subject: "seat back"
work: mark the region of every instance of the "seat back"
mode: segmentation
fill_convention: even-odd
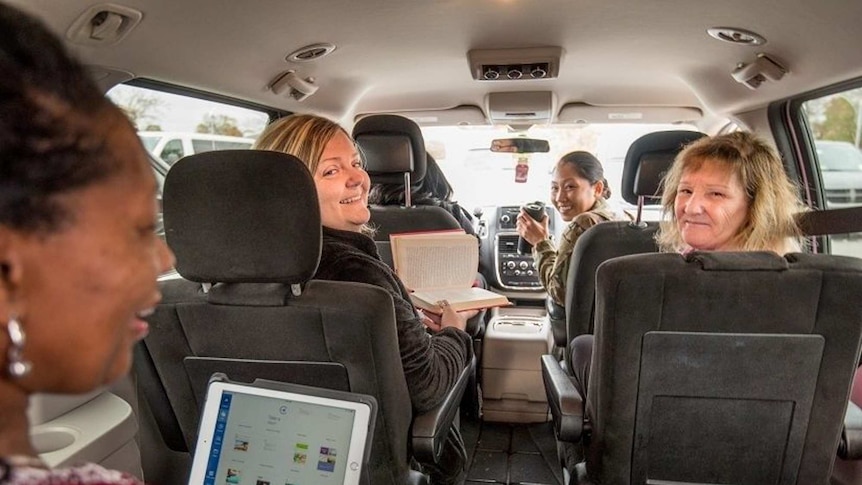
[[[356,283],[309,280],[317,269],[321,247],[320,215],[313,180],[302,162],[283,153],[244,150],[202,153],[179,160],[167,175],[164,197],[164,214],[167,242],[176,254],[177,270],[183,278],[162,282],[163,300],[149,319],[150,333],[136,350],[135,367],[145,395],[167,446],[176,451],[187,452],[194,446],[202,400],[209,377],[215,372],[225,372],[232,380],[249,382],[259,378],[330,388],[372,395],[379,403],[372,454],[364,476],[365,483],[404,484],[408,468],[408,431],[412,415],[398,347],[392,297],[382,288]]]
[[[592,428],[586,463],[587,475],[602,483],[647,483],[828,484],[862,336],[862,315],[856,299],[862,290],[862,260],[837,256],[794,254],[782,257],[772,253],[712,253],[631,255],[607,261],[598,269],[595,340],[587,406]]]
[[[593,333],[593,325],[596,269],[604,261],[618,256],[658,251],[654,238],[658,227],[658,222],[642,222],[639,216],[634,222],[614,221],[598,224],[589,229],[577,240],[571,256],[567,278],[565,307],[566,321],[565,331],[554,332],[557,346],[566,347],[576,335]],[[624,163],[622,182],[622,193],[627,202],[638,205],[638,214],[644,205],[660,205],[660,189],[661,179],[672,164],[676,154],[687,144],[706,135],[690,131],[665,131],[647,134],[636,140],[628,150]],[[565,352],[568,364],[569,354]]]
[[[453,215],[441,207],[433,206],[413,206],[409,201],[411,184],[417,184],[424,178],[427,166],[427,156],[421,130],[416,123],[405,117],[394,115],[373,115],[361,119],[354,127],[353,136],[363,156],[372,184],[402,184],[405,191],[405,205],[401,206],[372,205],[370,222],[377,229],[374,239],[382,260],[392,267],[392,260],[389,235],[395,233],[423,231],[461,229],[460,225]]]

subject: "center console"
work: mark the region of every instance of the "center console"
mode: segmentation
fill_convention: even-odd
[[[504,289],[513,290],[541,290],[542,286],[539,280],[537,269],[531,254],[519,254],[518,249],[518,234],[516,230],[516,221],[520,210],[520,206],[503,206],[497,208],[496,229],[493,242],[494,246],[494,264],[498,286]],[[549,218],[549,230],[553,234],[554,219],[551,207],[546,207],[546,213]]]
[[[482,364],[483,416],[490,421],[524,423],[548,421],[548,406],[541,371],[541,356],[550,352],[552,347],[550,325],[544,312],[539,308],[494,308],[484,336]]]

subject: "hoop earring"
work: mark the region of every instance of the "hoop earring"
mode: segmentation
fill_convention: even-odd
[[[19,379],[29,374],[32,368],[32,363],[22,358],[23,350],[26,340],[26,335],[17,317],[18,316],[12,315],[7,324],[6,329],[9,336],[10,345],[7,351],[7,371],[9,376],[14,379]]]

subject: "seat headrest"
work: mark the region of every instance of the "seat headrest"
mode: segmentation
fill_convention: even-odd
[[[423,135],[418,125],[410,119],[396,115],[373,115],[361,119],[354,127],[353,136],[365,159],[366,169],[374,184],[391,184],[404,183],[403,173],[411,173],[411,183],[419,182],[424,178],[426,170],[426,153]]]
[[[294,156],[272,151],[244,150],[227,150],[201,153],[183,158],[173,165],[166,176],[163,198],[164,221],[167,243],[176,255],[176,271],[186,279],[198,282],[299,284],[309,280],[315,273],[320,259],[322,235],[320,213],[314,182],[307,168]]]
[[[660,204],[661,195],[659,191],[662,178],[672,165],[677,154],[688,144],[707,135],[698,132],[678,130],[680,131],[666,131],[649,133],[635,140],[630,147],[625,158],[622,179],[622,196],[628,203],[637,204],[639,195],[645,197],[645,204]]]

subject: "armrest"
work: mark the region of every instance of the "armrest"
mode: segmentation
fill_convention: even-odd
[[[475,356],[469,365],[465,366],[455,384],[443,401],[436,407],[414,418],[411,428],[412,449],[414,457],[421,463],[437,463],[443,450],[443,444],[451,426],[459,411],[461,400],[472,375],[475,370]]]
[[[559,441],[576,442],[581,439],[584,423],[584,403],[582,398],[571,381],[570,377],[564,371],[557,360],[551,355],[543,355],[541,359],[543,380],[553,420],[555,433]]]
[[[845,415],[844,425],[839,443],[838,454],[839,457],[846,460],[856,460],[862,458],[862,409],[852,402],[849,402]]]

